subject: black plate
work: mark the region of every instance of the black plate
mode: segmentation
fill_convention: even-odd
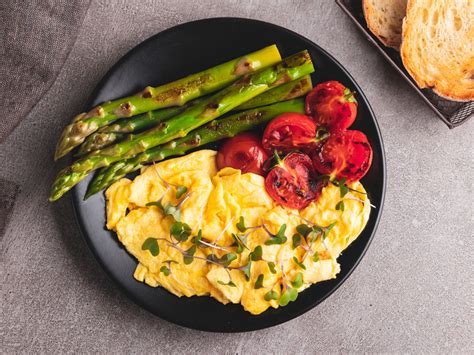
[[[301,315],[321,302],[339,287],[359,263],[374,235],[381,214],[385,188],[385,160],[381,136],[373,113],[363,93],[354,80],[340,64],[325,51],[304,37],[276,25],[254,20],[235,18],[215,18],[186,23],[157,34],[134,48],[117,63],[100,82],[89,102],[90,107],[105,101],[135,93],[147,85],[156,85],[168,82],[275,43],[284,57],[308,48],[317,70],[313,76],[314,83],[332,79],[340,81],[357,92],[359,107],[358,119],[352,128],[364,131],[374,150],[373,165],[363,181],[372,202],[376,206],[363,233],[338,259],[342,270],[336,279],[314,285],[300,294],[296,301],[278,309],[271,309],[258,316],[252,316],[239,305],[223,305],[208,297],[178,298],[162,288],[153,288],[134,280],[133,275],[137,262],[117,241],[115,234],[105,230],[105,203],[103,194],[98,194],[83,202],[83,197],[91,177],[84,180],[73,191],[74,206],[83,236],[99,263],[114,282],[118,284],[129,297],[144,308],[164,319],[188,327],[207,331],[226,332],[251,331],[279,324]]]

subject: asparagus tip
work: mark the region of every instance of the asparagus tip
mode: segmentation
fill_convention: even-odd
[[[83,200],[85,201],[90,197],[98,192],[93,189],[88,189],[85,194]]]

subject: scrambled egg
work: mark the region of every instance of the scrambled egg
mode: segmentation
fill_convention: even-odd
[[[134,274],[134,278],[153,287],[161,286],[177,296],[201,296],[208,295],[223,303],[241,303],[245,310],[253,314],[259,314],[271,307],[278,308],[282,293],[289,288],[296,288],[300,292],[312,284],[337,277],[340,268],[336,259],[359,235],[367,223],[370,212],[370,203],[365,194],[350,192],[344,198],[345,211],[336,210],[335,206],[340,200],[339,188],[330,184],[324,188],[319,199],[300,211],[287,209],[277,205],[265,191],[263,177],[251,173],[241,174],[240,170],[227,168],[217,171],[215,162],[216,152],[211,150],[201,150],[179,158],[169,160],[142,169],[142,173],[133,180],[123,179],[117,182],[106,191],[107,205],[107,228],[116,231],[119,240],[139,262]],[[312,243],[294,247],[292,238],[299,224],[312,224],[324,227],[334,224],[323,241],[320,234]],[[179,243],[170,236],[170,227],[175,221],[173,216],[165,215],[162,205],[179,206],[179,220],[191,227],[189,239]],[[265,245],[276,234],[284,223],[287,241],[281,244]],[[202,236],[191,263],[184,263],[185,252],[194,246],[200,230]],[[143,246],[148,238],[155,238],[160,252],[155,256]],[[252,263],[246,275],[244,271],[254,250],[260,245],[262,256]],[[226,266],[218,260],[231,252],[237,257]],[[233,233],[241,236],[242,250],[238,254]],[[243,233],[236,226],[242,216],[248,230]],[[354,183],[350,187],[358,191],[366,192],[360,183]],[[179,188],[186,187],[186,192],[181,197],[177,192]],[[146,205],[160,200],[161,204]],[[212,253],[215,259],[208,259]],[[274,297],[267,297],[271,291]]]

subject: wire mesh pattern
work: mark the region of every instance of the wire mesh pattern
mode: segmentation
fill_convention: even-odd
[[[336,2],[364,34],[370,42],[372,42],[381,53],[389,62],[404,78],[417,92],[430,107],[449,128],[454,128],[469,120],[474,114],[474,101],[464,102],[460,102],[448,100],[438,95],[432,89],[419,89],[404,67],[399,54],[396,50],[384,46],[370,31],[367,27],[362,8],[362,0],[336,0]]]

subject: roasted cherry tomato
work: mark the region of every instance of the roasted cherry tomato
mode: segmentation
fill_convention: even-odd
[[[328,81],[319,84],[307,95],[305,109],[307,114],[311,116],[316,120],[317,124],[326,127],[329,131],[334,132],[340,131],[346,129],[351,126],[355,119],[357,114],[357,102],[352,92],[342,84],[336,81]]]
[[[236,169],[240,169],[243,173],[251,172],[256,174],[263,175],[263,165],[268,156],[261,144],[261,141],[259,136],[253,133],[242,133],[224,142],[217,155],[217,165],[219,169],[226,167],[231,167]]]
[[[346,182],[352,182],[360,180],[366,174],[370,167],[372,162],[372,149],[366,137],[362,132],[354,130],[348,130],[332,134],[325,142],[320,149],[313,154],[313,163],[316,170],[322,174],[329,175],[338,179],[346,178]]]
[[[315,143],[316,129],[316,124],[312,119],[305,115],[297,113],[283,113],[271,121],[267,126],[264,132],[262,142],[263,147],[269,152],[276,150],[280,152],[287,153],[294,150],[303,149]]]
[[[318,197],[322,189],[321,182],[316,179],[315,172],[311,160],[307,155],[300,153],[291,153],[282,160],[278,159],[277,163],[268,174],[265,180],[265,186],[268,193],[274,200],[283,206],[294,209],[301,209],[305,207],[312,201]]]

